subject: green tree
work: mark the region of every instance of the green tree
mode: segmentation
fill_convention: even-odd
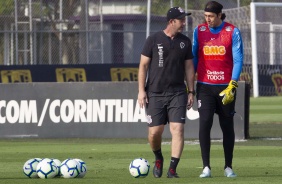
[[[12,15],[14,11],[14,0],[1,0],[0,3],[0,16],[7,15]]]
[[[172,2],[173,6],[179,6],[183,8],[184,8],[184,6],[185,0],[152,0],[151,3],[151,11],[153,15],[161,15],[165,16],[167,12],[171,5]],[[207,2],[207,0],[186,0],[188,3],[188,9],[193,10],[203,10],[205,5]],[[253,1],[252,0],[240,0],[240,6],[247,6],[251,4],[249,3]],[[146,7],[142,7],[141,10],[144,13],[146,13],[147,9],[147,5]],[[237,0],[233,0],[233,4],[237,4]]]
[[[82,1],[78,0],[62,0],[62,20],[60,20],[60,0],[43,0],[43,5],[45,9],[43,13],[43,17],[47,17],[50,23],[50,27],[49,27],[55,36],[56,40],[53,41],[54,45],[52,47],[53,53],[57,53],[57,59],[54,64],[75,64],[79,61],[78,54],[78,46],[76,38],[76,33],[72,32],[67,32],[73,30],[74,30],[74,23],[71,21],[69,21],[71,17],[75,16],[76,10],[77,12],[77,7],[81,6]],[[63,33],[60,33],[60,22],[63,27]],[[44,48],[46,49],[48,48],[48,44],[45,43]],[[63,46],[61,51],[59,45]],[[49,60],[46,57],[44,60],[45,61]],[[59,52],[61,52],[61,57]],[[62,63],[59,62],[62,61]]]
[[[5,16],[9,16],[13,15],[14,9],[14,0],[1,0],[0,3],[0,18]],[[0,63],[1,65],[4,64],[4,47],[3,49],[4,41],[4,37],[2,33],[0,36]],[[4,29],[2,24],[1,26],[0,24],[0,29]],[[4,20],[5,18],[4,19],[0,19],[0,20]]]

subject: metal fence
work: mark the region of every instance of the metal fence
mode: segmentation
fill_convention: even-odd
[[[166,23],[165,15],[170,6],[179,6],[193,13],[188,17],[186,27],[184,33],[192,38],[193,28],[203,21],[203,7],[208,0],[6,0],[0,2],[0,65],[28,65],[45,64],[49,65],[60,64],[83,64],[106,63],[139,63],[140,53],[147,35],[165,28]],[[259,64],[281,64],[282,36],[282,22],[280,18],[282,14],[281,8],[261,8],[258,12],[257,22],[258,32],[258,46]],[[245,64],[251,64],[250,5],[251,0],[217,0],[224,5],[224,11],[227,16],[226,20],[236,25],[241,30],[244,42],[245,56]]]

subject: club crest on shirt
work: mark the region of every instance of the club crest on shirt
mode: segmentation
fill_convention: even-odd
[[[229,26],[228,26],[224,29],[227,31],[232,31],[232,28]]]
[[[183,49],[185,47],[185,43],[181,42],[180,44],[180,48]]]
[[[206,31],[207,27],[206,29],[206,26],[202,26],[198,29],[201,31]]]

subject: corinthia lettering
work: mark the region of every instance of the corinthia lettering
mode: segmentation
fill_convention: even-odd
[[[68,123],[72,122],[77,123],[88,123],[111,122],[147,122],[145,110],[140,108],[138,102],[132,99],[89,99],[85,100],[77,99],[73,100],[65,99],[66,100],[54,99],[56,100],[45,99],[44,107],[41,110],[38,106],[39,101],[35,100],[24,100],[18,101],[12,100],[8,101],[2,100],[0,102],[0,124],[9,123],[26,123],[27,125],[31,123],[37,123],[37,126],[42,126],[44,122],[61,123]]]
[[[37,124],[40,128],[45,122],[58,123],[68,123],[72,122],[77,123],[92,123],[115,122],[129,122],[133,123],[138,122],[150,122],[148,118],[145,113],[145,109],[141,109],[136,101],[132,99],[104,99],[100,100],[96,99],[78,100],[66,100],[54,99],[56,100],[45,99],[43,109],[39,109],[38,103],[42,104],[36,100],[22,100],[18,101],[12,100],[9,101],[3,100],[0,101],[0,124],[11,123],[9,124],[20,123],[25,123],[26,125],[30,125],[30,123]],[[187,116],[188,120],[192,117]]]

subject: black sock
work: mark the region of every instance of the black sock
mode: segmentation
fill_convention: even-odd
[[[158,160],[163,160],[163,157],[161,149],[155,151],[153,151],[155,155],[155,159]]]
[[[171,170],[172,169],[175,173],[176,171],[176,169],[179,162],[180,158],[171,157],[170,165],[169,170]]]

